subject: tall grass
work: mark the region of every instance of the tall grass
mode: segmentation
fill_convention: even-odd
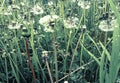
[[[104,83],[104,81],[105,79],[105,83],[115,83],[118,73],[120,67],[119,64],[120,49],[119,46],[120,48],[120,43],[119,45],[120,41],[120,36],[119,38],[120,32],[119,24],[120,20],[119,22],[120,16],[118,15],[120,15],[118,11],[115,6],[115,3],[111,0],[107,1],[109,2],[111,8],[114,12],[115,16],[117,17],[117,21],[114,27],[115,28],[113,34],[112,50],[111,57],[110,55],[107,50],[108,49],[104,49],[106,48],[102,45],[103,50],[104,50],[101,56],[103,56],[101,58],[100,73],[100,82],[103,83]],[[110,61],[110,66],[108,71],[105,67],[104,69],[104,65],[106,65],[105,59],[105,55],[108,55],[107,59]]]
[[[119,28],[120,24],[119,26],[120,20],[120,14],[116,8],[115,5],[112,0],[109,1],[112,11],[113,10],[115,14],[115,15],[117,18],[117,20],[115,28],[113,35],[113,38],[112,51],[110,63],[110,72],[109,70],[110,74],[109,74],[111,81],[110,79],[110,83],[114,83],[117,77],[120,66],[119,67],[120,62],[119,64],[120,49],[120,43],[119,45],[120,41],[120,26]]]
[[[116,3],[112,0],[92,0],[87,2],[90,2],[86,5],[86,1],[81,7],[79,1],[73,2],[70,0],[50,0],[54,3],[49,3],[49,0],[36,0],[34,1],[26,0],[26,2],[18,0],[3,0],[0,3],[0,61],[0,82],[5,83],[23,83],[21,82],[28,83],[62,83],[66,81],[70,83],[88,83],[86,82],[95,83],[116,83],[119,78],[119,72],[120,64],[119,60],[120,54],[120,30],[119,26],[120,20],[120,15],[118,10],[116,7]],[[108,24],[109,24],[111,16],[111,10],[117,20],[114,27],[114,31],[109,32],[105,32],[99,29],[99,26],[102,21],[107,20]],[[30,12],[34,6],[41,7],[44,11],[43,13],[38,15],[34,12]],[[49,20],[50,22],[44,24],[40,24],[40,19],[50,14]],[[21,24],[19,29],[14,29],[9,29],[9,25],[13,22],[12,28],[14,27],[17,22]],[[11,10],[7,8],[11,7],[12,8],[12,15],[5,15],[5,11],[11,11]],[[56,19],[51,16],[56,15],[60,17]],[[26,37],[30,36],[26,44]],[[101,9],[97,6],[103,6]],[[112,25],[112,24],[108,26],[110,27]],[[47,27],[47,30],[44,29]],[[89,7],[90,4],[90,9]],[[39,12],[40,13],[40,9]]]

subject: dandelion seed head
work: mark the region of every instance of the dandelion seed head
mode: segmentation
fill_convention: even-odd
[[[40,4],[36,4],[31,10],[30,12],[34,13],[36,15],[43,14],[44,13],[43,8],[38,5]]]
[[[49,15],[47,15],[45,16],[41,18],[40,18],[39,22],[41,25],[46,24],[50,22],[51,16]]]
[[[47,15],[45,16],[41,18],[40,17],[39,23],[42,25],[47,24],[51,21],[54,21],[60,17],[56,15]]]
[[[77,28],[79,20],[77,17],[71,17],[73,18],[69,18],[65,20],[64,21],[64,26],[69,29],[75,28],[76,30],[78,27]]]
[[[81,1],[81,0],[78,2],[78,6],[79,6],[83,9],[89,9],[90,7],[90,2],[88,1]]]
[[[117,27],[116,23],[116,19],[113,20],[112,19],[109,23],[107,20],[102,20],[99,25],[100,26],[98,26],[100,30],[106,32],[115,30],[114,29],[114,27]]]
[[[60,17],[56,15],[47,15],[45,16],[41,18],[40,17],[39,23],[44,26],[44,31],[47,32],[52,32],[53,34],[54,30],[53,28],[55,24],[55,21]]]
[[[48,57],[48,51],[42,51],[42,55],[43,59],[44,57]]]
[[[12,23],[8,25],[8,28],[11,29],[20,29],[21,25],[21,24],[15,21],[12,21]]]

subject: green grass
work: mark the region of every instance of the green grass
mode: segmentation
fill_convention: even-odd
[[[49,5],[47,1],[43,0],[30,1],[30,0],[23,1],[19,0],[11,0],[12,3],[7,0],[1,0],[0,3],[0,62],[0,83],[40,83],[64,83],[64,81],[68,81],[70,83],[89,83],[87,82],[94,83],[119,83],[120,75],[119,76],[120,60],[119,61],[120,53],[120,30],[119,26],[120,20],[120,16],[118,8],[120,7],[116,8],[118,2],[113,0],[90,0],[90,5],[86,5],[78,6],[79,1],[73,2],[70,0],[50,0],[54,2]],[[114,27],[114,31],[109,31],[105,32],[98,28],[104,27],[105,30],[107,27],[111,28],[111,26]],[[36,8],[32,13],[31,11],[34,6],[37,6],[38,10],[35,15]],[[107,25],[104,23],[101,27],[99,26],[103,21],[107,21]],[[45,16],[49,16],[44,20],[41,21],[39,20]],[[19,27],[17,24],[21,24],[19,29],[8,29],[13,28]],[[7,10],[9,14],[12,13],[11,15],[5,15]],[[29,40],[26,44],[26,37]],[[116,20],[116,22],[112,23],[110,22]],[[52,15],[58,15],[55,17]],[[26,49],[28,44],[28,50]],[[36,15],[40,12],[41,14]],[[40,6],[44,12],[40,8],[39,10]],[[86,4],[87,2],[83,3]],[[43,22],[46,21],[48,22]]]

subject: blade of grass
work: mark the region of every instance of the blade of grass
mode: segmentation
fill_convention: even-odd
[[[105,47],[101,42],[99,42],[102,48],[107,56],[108,60],[110,61],[111,56],[107,49]]]
[[[103,50],[103,51],[101,55],[100,68],[100,73],[99,71],[100,79],[100,83],[109,83],[107,79],[109,78],[108,75],[106,68],[105,64],[106,65],[107,65],[105,61],[106,57],[105,56],[106,53],[107,57],[107,58],[110,62],[110,55],[106,48],[105,47],[101,42],[99,42]]]
[[[21,74],[21,70],[17,67],[19,66],[14,62],[14,58],[13,60],[11,56],[9,56],[9,58],[13,64],[14,68],[16,68],[16,71],[20,74],[22,79],[23,79],[24,83],[27,83],[22,73]]]
[[[6,75],[7,83],[9,83],[8,80],[8,70],[7,61],[5,57],[5,63]]]
[[[101,53],[96,43],[93,39],[89,34],[86,34],[88,37],[93,43],[96,47],[100,55],[101,55]]]
[[[100,78],[100,83],[104,83],[105,77],[105,72],[107,71],[104,70],[105,58],[105,52],[103,51],[101,55],[100,68],[99,74]]]
[[[98,63],[99,66],[100,64],[100,62],[96,56],[88,50],[86,49],[82,43],[80,43],[81,45],[88,54]]]
[[[112,50],[112,54],[110,62],[110,66],[109,73],[110,71],[109,75],[110,79],[110,83],[115,83],[116,78],[118,73],[118,71],[120,67],[120,61],[119,63],[120,59],[119,56],[120,58],[120,29],[119,24],[120,26],[119,22],[120,24],[120,14],[118,10],[116,8],[115,3],[114,5],[113,0],[108,0],[109,3],[111,8],[112,9],[114,13],[117,18],[116,26],[114,28],[113,37]]]
[[[10,65],[12,69],[12,71],[14,75],[17,82],[17,83],[21,83],[20,82],[19,78],[18,73],[17,74],[14,66],[11,60],[10,55],[9,58]]]

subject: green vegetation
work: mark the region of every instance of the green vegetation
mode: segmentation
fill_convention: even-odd
[[[120,0],[1,0],[0,3],[0,83],[120,83],[120,77],[119,73],[120,63],[120,23]]]

